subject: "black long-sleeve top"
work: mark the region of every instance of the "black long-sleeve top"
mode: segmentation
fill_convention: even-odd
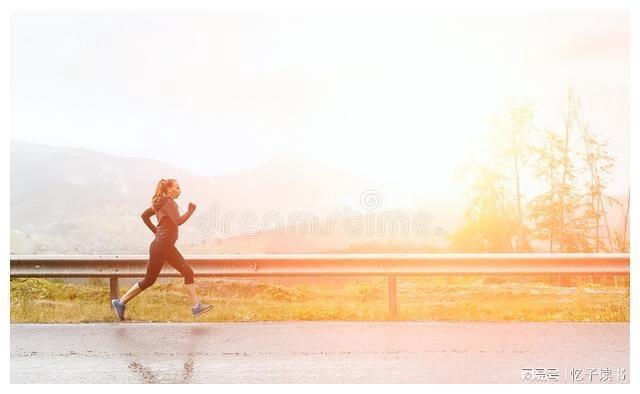
[[[168,197],[165,197],[153,202],[153,206],[146,209],[141,215],[142,219],[147,226],[155,235],[155,239],[173,244],[178,240],[178,226],[187,221],[194,211],[189,209],[184,215],[180,216],[178,207],[173,198]],[[158,225],[154,226],[150,219],[155,214],[158,221]]]

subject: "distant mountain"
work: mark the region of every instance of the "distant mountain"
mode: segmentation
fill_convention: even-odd
[[[180,178],[191,177],[187,172],[156,160],[120,157],[83,149],[55,147],[11,140],[11,228],[16,229],[39,229],[58,226],[70,220],[95,215],[106,206],[123,207],[131,208],[137,213],[148,202],[158,175]]]
[[[216,249],[204,246],[228,242],[227,251],[244,252],[238,240],[245,237],[257,238],[246,233],[259,233],[263,226],[262,220],[271,219],[266,227],[279,222],[286,225],[292,216],[310,214],[323,223],[330,212],[349,206],[355,212],[363,209],[358,204],[363,191],[374,188],[384,197],[385,187],[374,181],[357,177],[338,169],[297,156],[281,156],[257,168],[219,176],[198,176],[180,168],[153,159],[121,157],[83,149],[50,146],[11,140],[11,252],[21,254],[104,254],[147,253],[152,235],[140,220],[140,213],[148,207],[157,181],[161,178],[175,178],[180,181],[183,192],[177,203],[184,208],[190,200],[199,205],[195,216],[181,228],[180,245],[195,252],[214,253]],[[348,245],[350,241],[335,234],[332,241],[300,237],[301,243],[282,237],[267,242],[284,243],[289,246],[266,247],[262,250],[296,250],[295,244],[306,250],[315,242],[323,248],[333,249]],[[434,220],[450,230],[456,216],[448,214]],[[225,215],[228,228],[222,229]],[[260,250],[251,245],[250,250]]]
[[[393,190],[374,180],[354,176],[342,170],[295,155],[280,156],[256,168],[219,176],[200,176],[157,160],[116,156],[83,149],[49,146],[11,140],[10,200],[11,254],[146,254],[153,235],[142,223],[140,214],[148,205],[159,178],[175,178],[180,181],[183,193],[177,202],[183,208],[192,200],[198,207],[196,213],[180,230],[179,246],[184,253],[268,253],[364,251],[425,251],[446,249],[449,235],[454,232],[462,218],[467,202],[454,200],[452,196],[437,196],[439,200],[413,195],[413,203],[397,211],[384,198],[395,193],[408,198],[404,190]],[[382,212],[388,218],[398,214],[411,221],[419,215],[432,215],[427,224],[430,234],[418,234],[412,226],[408,235],[401,235],[389,220],[380,222]],[[606,204],[607,217],[613,237],[624,228],[625,199],[623,207]],[[345,227],[345,209],[349,215],[375,214],[373,222],[363,222],[363,229]],[[368,211],[363,206],[364,191],[372,191],[383,200],[378,210]],[[546,251],[546,242],[532,241],[538,251]],[[282,231],[268,231],[279,226]]]
[[[408,191],[392,189],[374,180],[357,177],[342,170],[295,155],[280,156],[256,168],[219,176],[200,176],[157,160],[116,156],[84,149],[48,146],[11,140],[10,198],[11,254],[146,254],[153,235],[141,222],[140,213],[148,207],[158,179],[175,178],[180,181],[183,193],[177,202],[183,208],[192,200],[198,207],[196,213],[180,230],[179,246],[184,253],[268,253],[366,251],[419,251],[442,250],[448,246],[448,235],[455,231],[466,209],[467,202],[454,200],[452,196],[436,196],[440,199],[409,195]],[[382,212],[388,218],[400,215],[412,222],[419,215],[432,215],[427,224],[430,234],[420,234],[411,226],[408,235],[401,235],[389,220],[380,222]],[[626,198],[622,207],[606,204],[607,216],[613,238],[624,229]],[[363,229],[345,227],[345,212],[349,215],[375,214],[373,222],[363,222]],[[383,202],[374,212],[363,209],[365,191],[373,191]],[[410,205],[396,210],[384,199],[394,193],[403,197],[415,197]],[[546,242],[532,241],[538,251],[546,251]],[[268,231],[279,226],[281,231]]]
[[[56,147],[11,140],[10,174],[11,192],[10,211],[12,238],[12,253],[104,253],[113,251],[110,242],[117,242],[125,251],[136,250],[136,243],[148,237],[140,226],[139,215],[148,203],[157,177],[168,176],[179,178],[190,176],[186,171],[155,160],[120,157],[83,149]]]
[[[374,221],[370,222],[363,218],[360,225],[345,223],[344,219],[329,221],[308,221],[247,234],[238,235],[222,240],[212,240],[188,246],[190,253],[201,254],[274,253],[337,253],[341,252],[358,253],[389,252],[428,252],[443,251],[449,243],[447,231],[436,223],[429,224],[430,232],[416,233],[409,225],[403,233],[401,226],[393,227],[390,220],[380,225],[380,214],[374,214]],[[404,211],[409,222],[415,212]]]

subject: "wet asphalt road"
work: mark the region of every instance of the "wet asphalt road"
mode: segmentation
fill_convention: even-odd
[[[10,383],[522,383],[522,368],[545,368],[538,374],[543,378],[557,368],[560,382],[571,382],[571,369],[583,369],[575,377],[587,383],[586,368],[619,370],[624,367],[624,372],[604,381],[615,383],[629,383],[629,323],[454,323],[432,322],[289,322],[253,323],[216,323],[190,324],[166,323],[62,324],[10,324]],[[598,383],[603,376],[591,374],[592,383]]]

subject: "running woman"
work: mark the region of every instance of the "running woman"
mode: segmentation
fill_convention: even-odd
[[[149,249],[150,257],[148,262],[144,279],[135,284],[119,299],[113,299],[111,302],[113,309],[120,320],[125,320],[125,307],[128,302],[147,288],[154,284],[163,266],[166,261],[182,274],[192,307],[192,313],[195,318],[211,310],[213,306],[200,303],[196,294],[192,269],[185,261],[183,257],[174,245],[178,238],[178,226],[186,222],[196,209],[195,204],[189,203],[188,211],[184,215],[180,216],[177,204],[174,200],[180,196],[181,192],[179,183],[174,179],[163,179],[158,182],[155,193],[152,199],[152,206],[144,211],[141,216],[148,228],[155,234],[155,238],[151,243]],[[155,214],[159,225],[154,226],[150,219]]]

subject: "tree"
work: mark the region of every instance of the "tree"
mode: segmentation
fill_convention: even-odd
[[[512,197],[509,191],[508,179],[498,169],[488,166],[477,166],[471,175],[473,180],[468,193],[469,207],[465,214],[465,223],[452,235],[452,245],[455,251],[470,252],[514,252],[513,240],[516,236],[517,222],[512,210]]]
[[[542,181],[546,186],[546,190],[539,195],[533,198],[527,205],[529,216],[534,225],[532,233],[537,239],[548,240],[549,252],[554,252],[554,242],[558,243],[561,226],[560,223],[560,201],[558,192],[558,186],[562,164],[561,155],[563,147],[563,141],[553,132],[545,128],[541,140],[541,145],[532,147],[532,152],[533,162],[537,164],[534,167],[534,176]]]
[[[545,190],[528,203],[529,216],[534,225],[533,234],[537,239],[548,240],[549,252],[555,252],[556,247],[560,252],[586,252],[591,250],[587,233],[588,217],[581,212],[584,208],[584,195],[578,186],[578,180],[582,170],[575,165],[579,156],[577,142],[574,137],[575,128],[581,125],[579,100],[570,89],[567,96],[567,108],[565,113],[562,133],[551,131],[546,128],[542,131],[536,129],[540,134],[540,144],[532,147],[534,177],[542,181]],[[569,284],[567,277],[560,277],[560,284]]]
[[[521,191],[522,169],[526,164],[531,148],[528,140],[532,127],[534,116],[533,106],[530,102],[511,97],[504,99],[504,113],[495,118],[494,126],[493,145],[495,152],[495,158],[502,164],[503,168],[508,169],[511,176],[511,183],[513,190],[517,236],[515,240],[515,251],[522,252],[531,250],[528,240],[529,229],[526,225],[522,206],[523,196]]]
[[[606,195],[614,160],[607,152],[607,142],[596,137],[582,117],[580,99],[570,88],[568,92],[563,123],[557,131],[546,128],[542,131],[533,125],[533,111],[530,103],[521,100],[507,99],[502,116],[496,117],[485,164],[475,167],[475,172],[467,170],[465,175],[473,175],[468,194],[470,205],[465,214],[465,221],[451,239],[456,250],[495,252],[513,251],[520,252],[532,250],[529,243],[531,237],[548,242],[548,252],[586,252],[617,249],[623,250],[627,242],[628,204],[626,210],[624,231],[611,234],[604,202],[618,205],[623,209],[624,203]],[[527,201],[521,190],[522,181],[528,179],[529,173],[542,184],[542,191]]]
[[[614,240],[615,250],[622,252],[629,252],[630,248],[628,236],[629,224],[630,191],[630,189],[627,193],[626,197],[617,197],[609,196],[608,198],[610,205],[617,205],[621,211],[624,222],[624,225],[622,231],[616,230],[614,232]]]
[[[585,149],[583,154],[583,158],[585,165],[588,170],[588,178],[585,183],[585,187],[587,191],[588,201],[585,205],[584,220],[593,239],[593,249],[595,252],[604,251],[611,251],[614,247],[611,233],[604,205],[605,190],[610,182],[610,175],[614,165],[614,159],[607,152],[607,142],[599,139],[591,133],[587,124],[579,116],[578,120],[582,133]],[[602,240],[601,229],[603,224],[608,241],[608,248]]]

